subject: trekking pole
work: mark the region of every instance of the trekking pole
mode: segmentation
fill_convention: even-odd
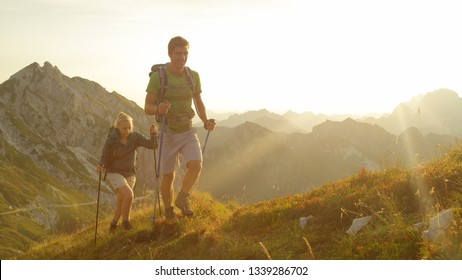
[[[209,130],[208,130],[204,144],[203,148],[202,149],[202,154],[204,154],[205,150],[208,140],[209,136],[211,131]],[[214,119],[210,119],[213,121],[214,121]]]
[[[159,176],[157,170],[157,162],[156,149],[154,149],[154,162],[156,181],[157,203],[155,200],[154,205],[154,215],[152,219],[152,223],[154,224],[156,220],[155,216],[156,212],[156,207],[158,203],[159,209],[159,214],[161,215],[160,197],[159,190]]]
[[[97,238],[98,223],[99,211],[100,193],[101,185],[101,170],[99,173],[98,194],[97,197],[97,206],[96,217],[95,234],[94,243],[96,246]]]
[[[165,124],[165,115],[163,115],[162,118],[161,130],[160,135],[159,153],[159,155],[157,169],[157,175],[161,174],[160,173],[160,166],[162,153],[163,139],[164,130]]]
[[[208,140],[210,134],[210,130],[208,130],[204,144],[204,145],[202,149],[202,154],[204,154],[205,150]]]
[[[156,155],[156,149],[153,149],[154,161],[154,168],[156,180],[156,189],[158,193],[158,179],[157,172]],[[154,206],[153,216],[151,220],[153,224],[156,222],[156,216],[155,218],[156,212],[156,206],[157,202],[155,200],[156,200],[156,196],[154,196]]]
[[[156,172],[155,176],[156,174],[157,193],[159,210],[160,217],[162,214],[160,202],[159,186],[160,168],[161,160],[163,144],[163,138],[165,123],[165,115],[162,115],[162,119],[161,130],[159,137],[160,138],[159,149],[159,154],[157,166],[156,166],[155,166]],[[154,215],[151,222],[155,223],[156,219]],[[154,151],[154,158],[155,164],[156,165],[155,150]]]

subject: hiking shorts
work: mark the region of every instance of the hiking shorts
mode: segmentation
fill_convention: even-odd
[[[160,165],[161,169],[161,174],[169,174],[174,172],[178,168],[179,164],[179,155],[181,155],[186,163],[192,160],[197,160],[202,161],[202,155],[200,143],[197,134],[197,129],[193,127],[187,131],[182,133],[171,133],[168,128],[164,133],[163,138],[162,148],[161,163]]]
[[[106,176],[106,179],[110,186],[115,190],[122,187],[127,185],[133,190],[136,180],[136,176],[125,177],[118,173],[112,173],[108,172]]]

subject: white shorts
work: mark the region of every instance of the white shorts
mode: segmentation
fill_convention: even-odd
[[[106,179],[110,186],[115,190],[122,187],[127,185],[133,190],[136,180],[136,176],[125,177],[118,173],[111,173],[107,172]]]
[[[162,146],[158,149],[162,148],[161,162],[160,164],[161,170],[161,174],[169,174],[174,172],[178,168],[179,164],[179,155],[181,154],[186,163],[192,160],[202,161],[202,154],[199,140],[197,134],[197,128],[192,128],[186,132],[182,133],[171,133],[168,129],[164,132]],[[160,138],[159,140],[159,146],[160,144]]]

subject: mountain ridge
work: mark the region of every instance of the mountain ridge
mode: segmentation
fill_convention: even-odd
[[[235,114],[225,119],[220,120],[220,124],[224,126],[235,126],[246,121],[251,121],[274,131],[290,133],[296,132],[305,133],[311,132],[313,128],[327,120],[334,121],[342,121],[349,118],[362,122],[379,125],[389,132],[398,135],[410,127],[417,127],[425,134],[435,133],[436,134],[449,134],[462,136],[462,130],[458,125],[462,119],[462,100],[457,93],[449,89],[439,89],[434,91],[412,97],[410,101],[399,103],[391,113],[386,113],[379,116],[373,116],[369,114],[362,116],[347,114],[336,115],[316,114],[312,112],[306,112],[298,113],[291,111],[281,114],[277,114],[264,109]]]

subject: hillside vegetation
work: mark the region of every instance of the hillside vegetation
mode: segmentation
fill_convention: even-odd
[[[234,259],[383,259],[387,260],[420,259],[462,259],[462,161],[462,146],[446,153],[442,151],[442,156],[438,159],[413,169],[391,168],[381,172],[369,172],[363,169],[356,175],[343,180],[327,184],[307,193],[300,193],[245,206],[234,203],[222,204],[208,194],[195,192],[192,197],[192,204],[198,214],[193,218],[179,217],[174,223],[168,223],[162,218],[158,218],[154,226],[151,221],[154,208],[151,200],[136,204],[132,220],[136,230],[129,232],[119,230],[114,234],[108,234],[109,216],[100,220],[97,243],[94,245],[94,225],[70,235],[53,236],[16,258],[21,259]],[[443,237],[434,242],[426,241],[420,237],[422,230],[428,227],[430,217],[447,208],[455,209],[453,221]],[[373,215],[372,222],[354,236],[345,234],[354,218]],[[311,215],[315,217],[303,229],[300,225],[299,218]],[[424,227],[415,226],[423,221]]]

